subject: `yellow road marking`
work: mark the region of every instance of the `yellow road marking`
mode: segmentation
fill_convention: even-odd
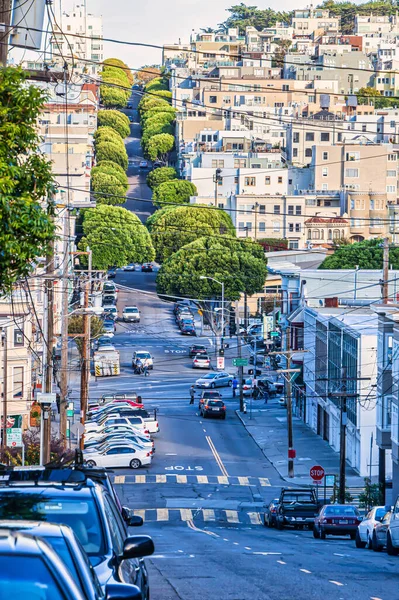
[[[221,471],[224,476],[228,477],[228,473],[222,461],[220,456],[215,447],[212,440],[211,440],[210,436],[206,436],[206,439],[210,448],[219,467]]]
[[[115,484],[124,484],[125,482],[125,476],[123,475],[119,475],[121,476],[115,476],[114,483]]]
[[[168,521],[169,519],[169,510],[164,508],[160,509],[157,509],[157,521]]]
[[[187,482],[187,476],[185,475],[177,475],[176,478],[176,482],[180,484],[186,484]]]
[[[184,521],[190,521],[193,519],[193,515],[191,509],[180,509],[181,520]]]
[[[261,524],[261,520],[258,512],[249,512],[248,515],[250,519],[252,525],[259,525]]]
[[[197,476],[197,482],[200,484],[207,484],[208,482],[208,477],[203,475],[199,476]]]
[[[156,483],[166,483],[166,475],[156,475]]]
[[[245,486],[250,486],[248,477],[238,477],[239,484]]]
[[[144,521],[145,519],[145,510],[141,510],[140,508],[140,510],[136,509],[135,511],[134,509],[134,514],[137,516],[139,516],[143,518]]]
[[[225,510],[227,521],[230,523],[239,523],[238,514],[238,512],[237,511],[229,510]]]
[[[228,477],[224,476],[217,476],[218,482],[219,484],[223,484],[228,485],[229,483]]]
[[[203,509],[203,513],[204,521],[215,521],[215,514],[213,509]]]
[[[260,484],[262,486],[271,486],[270,482],[268,478],[259,478]]]
[[[136,475],[135,478],[135,482],[141,484],[145,484],[146,482],[146,476],[144,475]]]

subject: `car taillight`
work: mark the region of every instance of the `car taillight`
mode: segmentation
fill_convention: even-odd
[[[224,406],[223,405],[222,410],[226,410],[226,407]]]
[[[145,434],[149,434],[150,433],[149,430],[145,430],[144,432]]]
[[[271,509],[271,513],[276,513],[276,508],[271,508],[270,511]]]
[[[151,453],[149,452],[145,455],[148,457],[152,456],[151,455]]]

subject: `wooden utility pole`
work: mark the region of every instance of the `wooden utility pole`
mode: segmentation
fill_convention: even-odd
[[[88,264],[87,281],[85,282],[84,297],[83,331],[82,356],[80,393],[81,401],[81,417],[80,421],[83,426],[85,425],[87,409],[88,405],[89,393],[90,363],[90,324],[89,303],[91,287],[92,265],[92,255],[90,249],[87,250],[88,258]],[[84,435],[82,434],[80,438],[80,449],[84,450]]]
[[[383,269],[382,292],[382,300],[383,304],[388,304],[389,290],[389,238],[384,238],[383,245]]]
[[[347,377],[346,368],[342,367],[342,386],[343,396],[341,397],[340,410],[340,468],[339,491],[339,501],[342,505],[345,503],[346,479],[346,436],[347,414]]]
[[[2,438],[1,442],[2,454],[2,460],[6,463],[5,451],[7,444],[7,415],[8,385],[8,379],[7,375],[8,367],[8,357],[7,334],[7,326],[5,326],[1,332],[2,336],[3,362],[3,382],[2,397]]]
[[[63,246],[63,258],[62,288],[61,311],[61,343],[60,386],[60,435],[65,445],[66,440],[67,424],[67,414],[68,382],[68,305],[69,283],[68,275],[69,267],[69,214],[64,214],[63,219],[64,224],[63,229],[63,235],[64,239]]]
[[[54,334],[54,259],[55,244],[53,240],[50,245],[46,260],[46,266],[45,293],[47,298],[46,305],[46,313],[45,318],[47,326],[45,334],[46,338],[42,340],[46,347],[45,352],[44,379],[45,393],[52,393],[53,360]],[[51,420],[47,410],[42,409],[42,416],[43,438],[43,464],[50,463]]]
[[[6,67],[7,65],[8,46],[8,42],[10,30],[11,8],[11,0],[0,0],[0,62],[1,66]]]
[[[242,356],[242,346],[240,330],[239,314],[238,301],[236,301],[235,306],[236,323],[237,339],[237,353],[239,358],[243,357]],[[244,407],[243,384],[243,367],[239,365],[239,379],[240,393],[239,397],[240,403],[240,412],[244,412]]]

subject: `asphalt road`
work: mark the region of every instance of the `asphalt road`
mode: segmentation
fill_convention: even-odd
[[[119,271],[115,281],[120,287],[118,302],[119,312],[126,304],[137,304],[142,314],[140,325],[119,324],[113,342],[121,352],[122,370],[120,377],[92,380],[90,394],[93,398],[106,391],[138,391],[147,408],[156,408],[161,431],[156,436],[156,453],[151,467],[139,470],[115,469],[113,476],[117,490],[124,503],[146,519],[143,528],[132,530],[132,534],[143,533],[153,536],[156,554],[147,560],[151,578],[151,596],[153,600],[303,600],[314,599],[349,600],[398,600],[398,558],[355,548],[354,542],[344,538],[313,539],[311,531],[266,529],[262,524],[262,505],[274,498],[285,483],[260,451],[235,414],[238,405],[229,388],[222,389],[227,409],[226,421],[205,420],[198,415],[197,405],[189,405],[189,387],[201,373],[192,370],[187,351],[194,339],[181,336],[174,322],[172,306],[153,295],[156,273],[127,272]],[[154,357],[154,369],[148,377],[134,375],[131,368],[131,356],[134,349],[149,349]],[[212,349],[213,339],[205,336],[200,341]]]
[[[151,213],[155,212],[151,201],[152,195],[151,189],[146,185],[146,177],[149,170],[141,170],[138,163],[143,159],[143,154],[140,142],[141,130],[138,117],[137,106],[141,97],[138,93],[133,91],[130,101],[134,109],[127,109],[122,112],[133,118],[130,137],[126,138],[125,144],[129,159],[129,164],[127,174],[129,183],[129,187],[127,195],[128,199],[122,206],[135,213],[143,223]]]

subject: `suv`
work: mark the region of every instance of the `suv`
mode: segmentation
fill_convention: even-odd
[[[132,368],[134,369],[140,361],[143,365],[145,361],[147,365],[147,368],[151,370],[153,369],[153,359],[151,355],[148,351],[144,351],[140,350],[141,351],[136,351],[133,353],[132,360]]]
[[[140,321],[140,313],[139,309],[135,306],[126,306],[123,310],[122,314],[122,318],[124,322],[129,321],[127,322],[139,323]]]
[[[222,419],[226,419],[226,407],[222,400],[218,399],[213,399],[209,398],[204,400],[204,402],[201,407],[200,413],[204,418],[211,417],[217,417]]]
[[[138,525],[138,521],[129,515],[129,509],[122,509],[115,501],[116,496],[115,492],[111,493],[112,488],[109,478],[104,486],[103,479],[97,478],[98,469],[93,470],[93,480],[90,476],[90,469],[58,468],[33,469],[28,467],[15,470],[6,467],[1,473],[0,492],[0,519],[22,519],[32,521],[46,521],[70,526],[85,550],[103,588],[108,584],[120,582],[137,585],[141,589],[142,600],[149,598],[149,586],[147,569],[141,557],[150,555],[155,551],[152,539],[147,536],[128,536],[127,524]]]
[[[201,408],[206,399],[212,399],[217,400],[222,399],[222,395],[220,392],[211,390],[204,390],[201,395],[199,399],[198,409],[201,410]]]

